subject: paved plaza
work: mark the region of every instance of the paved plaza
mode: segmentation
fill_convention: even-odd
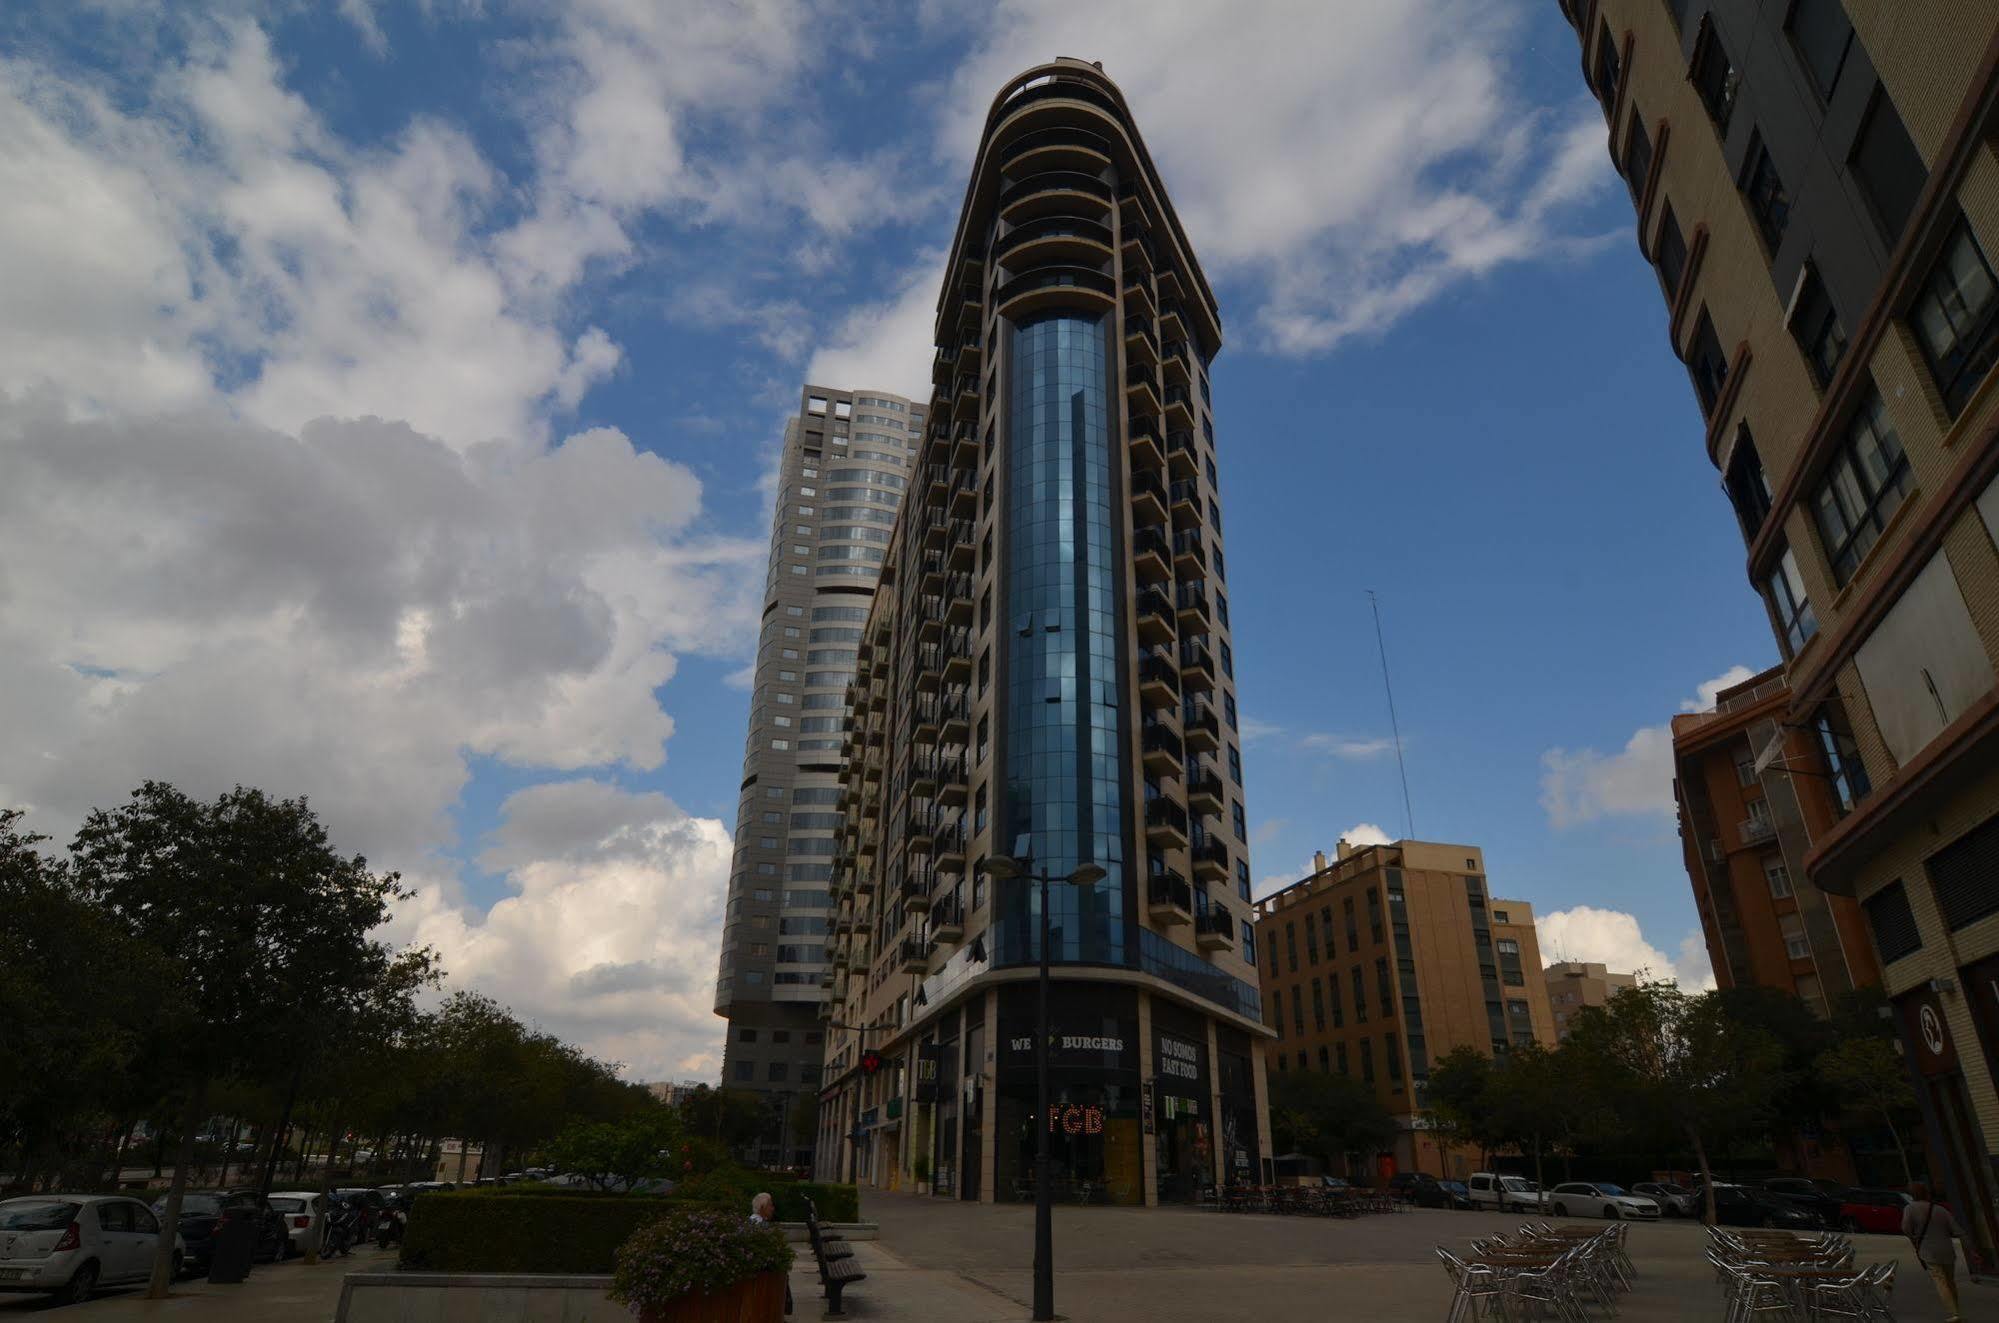
[[[0,1294],[0,1318],[8,1321],[46,1316],[64,1323],[133,1323],[137,1320],[172,1320],[176,1323],[325,1323],[332,1319],[339,1300],[342,1278],[350,1271],[378,1271],[394,1264],[395,1253],[363,1244],[345,1258],[310,1266],[297,1259],[281,1264],[255,1264],[248,1280],[236,1285],[214,1285],[201,1278],[176,1282],[167,1300],[146,1301],[143,1287],[105,1290],[87,1304],[58,1310],[45,1297]]]
[[[1346,1220],[1181,1210],[1059,1207],[1055,1214],[1057,1312],[1075,1323],[1202,1320],[1316,1320],[1334,1318],[1442,1323],[1451,1297],[1450,1283],[1431,1251],[1438,1243],[1465,1252],[1467,1239],[1517,1227],[1519,1217],[1422,1209]],[[865,1191],[862,1216],[880,1222],[881,1238],[854,1246],[870,1277],[847,1292],[847,1313],[858,1319],[946,1320],[950,1323],[1017,1323],[1029,1316],[1033,1209],[1014,1205],[982,1206]],[[1701,1258],[1703,1232],[1697,1225],[1671,1221],[1631,1228],[1629,1245],[1639,1276],[1630,1295],[1620,1298],[1617,1323],[1721,1318],[1714,1277]],[[1894,1301],[1900,1323],[1938,1323],[1944,1316],[1927,1279],[1900,1237],[1856,1236],[1862,1264],[1894,1257],[1899,1263]],[[1963,1283],[1965,1319],[1999,1321],[1999,1288]],[[814,1314],[809,1271],[800,1271],[795,1288],[803,1318]]]

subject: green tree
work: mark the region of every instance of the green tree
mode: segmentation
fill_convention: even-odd
[[[1913,1179],[1907,1152],[1897,1120],[1915,1110],[1916,1098],[1901,1060],[1890,1040],[1876,1036],[1845,1039],[1822,1054],[1816,1062],[1816,1079],[1853,1112],[1879,1120],[1885,1125],[1898,1152],[1905,1183]]]
[[[1548,1143],[1555,1138],[1568,1139],[1577,1115],[1573,1082],[1566,1078],[1565,1062],[1555,1053],[1536,1041],[1515,1045],[1503,1061],[1495,1064],[1486,1089],[1494,1132],[1532,1153],[1536,1185],[1544,1189],[1543,1160]]]
[[[563,1171],[581,1175],[594,1189],[627,1192],[643,1180],[673,1177],[679,1173],[678,1147],[682,1139],[680,1121],[674,1110],[658,1105],[649,1113],[618,1121],[571,1124],[550,1145],[550,1154]]]
[[[1480,1167],[1489,1166],[1491,1150],[1510,1141],[1503,1133],[1497,1106],[1491,1091],[1494,1069],[1492,1057],[1474,1047],[1460,1046],[1443,1055],[1432,1066],[1426,1095],[1433,1129],[1446,1149],[1463,1143],[1480,1149]]]
[[[1707,1221],[1715,1219],[1709,1149],[1764,1126],[1773,1114],[1773,1101],[1787,1085],[1781,1046],[1763,1029],[1730,1016],[1726,1000],[1712,993],[1690,994],[1669,983],[1648,982],[1618,992],[1603,1007],[1586,1007],[1572,1018],[1564,1047],[1565,1064],[1576,1087],[1591,1090],[1616,1112],[1627,1128],[1641,1134],[1679,1136],[1692,1148],[1707,1197]]]
[[[77,894],[104,911],[130,938],[170,957],[174,976],[165,1000],[184,1103],[181,1141],[148,1296],[164,1297],[171,1273],[171,1253],[195,1138],[210,1086],[235,1074],[265,1076],[293,1060],[299,1028],[317,1023],[332,1007],[364,998],[390,957],[369,935],[387,919],[391,902],[403,896],[396,874],[372,874],[363,858],[339,856],[304,799],[278,800],[241,786],[204,804],[161,782],[147,781],[123,807],[92,811],[72,842],[70,863]]]
[[[749,1091],[702,1086],[688,1092],[679,1103],[683,1124],[688,1135],[708,1138],[734,1150],[753,1142],[766,1130],[769,1114],[757,1095]]]
[[[1350,1152],[1375,1152],[1393,1142],[1395,1131],[1394,1121],[1369,1086],[1351,1077],[1323,1072],[1299,1071],[1276,1074],[1270,1078],[1269,1086],[1273,1140],[1279,1150],[1309,1154],[1330,1165]]]

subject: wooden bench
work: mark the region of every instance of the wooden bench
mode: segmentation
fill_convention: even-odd
[[[807,1198],[807,1229],[830,1316],[843,1316],[842,1294],[845,1288],[855,1282],[866,1280],[866,1274],[854,1259],[852,1248],[842,1243],[839,1234],[823,1230],[817,1215],[816,1206]]]

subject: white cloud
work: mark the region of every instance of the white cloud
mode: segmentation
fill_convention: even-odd
[[[628,792],[594,779],[543,784],[515,793],[502,804],[503,821],[481,863],[503,873],[514,892],[482,914],[456,900],[451,887],[419,881],[417,898],[402,907],[388,930],[396,938],[433,945],[440,953],[452,986],[478,988],[549,1030],[605,1059],[626,1063],[627,1078],[714,1077],[720,1070],[723,1023],[712,1011],[716,934],[721,928],[731,853],[729,830],[716,820],[691,817],[661,794]]]
[[[1240,734],[1245,745],[1282,736],[1286,733],[1286,728],[1280,725],[1251,717],[1245,716],[1241,719]]]
[[[1540,802],[1553,827],[1562,830],[1609,816],[1664,816],[1674,813],[1672,735],[1669,723],[1636,729],[1620,750],[1608,753],[1595,749],[1550,748],[1543,753]],[[1697,711],[1712,707],[1715,693],[1754,674],[1739,663],[1698,687],[1696,699],[1681,700],[1681,711]]]
[[[1392,843],[1395,838],[1378,825],[1370,822],[1360,822],[1340,833],[1339,839],[1345,839],[1351,846],[1383,845]]]
[[[1284,352],[1318,352],[1355,335],[1373,334],[1454,286],[1506,263],[1544,258],[1562,248],[1561,209],[1609,181],[1600,114],[1580,100],[1557,111],[1524,103],[1508,63],[1522,52],[1521,11],[1476,0],[1296,2],[1250,7],[1120,0],[1081,6],[1066,0],[1003,0],[990,8],[985,38],[952,77],[942,151],[952,162],[970,161],[990,100],[1009,77],[1059,51],[1100,59],[1125,93],[1198,253],[1212,274],[1242,277],[1257,289],[1255,337]]]
[[[1310,733],[1299,738],[1297,744],[1300,749],[1342,760],[1367,760],[1393,752],[1395,747],[1393,739],[1386,737],[1359,737],[1321,733]]]
[[[906,273],[897,291],[887,300],[861,306],[847,316],[828,344],[813,355],[807,371],[808,380],[854,388],[879,387],[913,399],[927,399],[931,388],[930,370],[934,355],[937,302],[947,254],[935,251],[922,254]]]
[[[1637,918],[1626,912],[1584,905],[1539,916],[1536,927],[1543,962],[1579,961],[1603,963],[1613,973],[1643,973],[1655,980],[1673,980],[1692,992],[1715,986],[1701,934],[1696,930],[1686,935],[1680,945],[1678,961],[1670,958],[1643,936]]]

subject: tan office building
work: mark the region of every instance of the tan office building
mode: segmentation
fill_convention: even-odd
[[[849,730],[844,829],[834,863],[833,999],[817,1161],[820,1174],[986,1202],[1031,1199],[1037,1135],[1049,1136],[1058,1198],[1130,1205],[1194,1200],[1205,1185],[1267,1181],[1271,1158],[1260,1050],[1263,1027],[1251,946],[1249,864],[1210,363],[1222,344],[1217,305],[1121,93],[1093,64],[1059,59],[1012,79],[990,107],[939,300],[930,422],[860,645]],[[1050,1110],[1036,1115],[1036,979],[1045,917],[1051,965]],[[985,869],[993,856],[1022,857],[1059,880],[1093,864],[1101,880],[1053,883],[1045,916],[1036,883]]]
[[[1322,1071],[1354,1076],[1372,1085],[1401,1128],[1392,1153],[1356,1156],[1363,1168],[1348,1175],[1372,1182],[1392,1169],[1461,1175],[1466,1155],[1444,1155],[1429,1138],[1423,1119],[1430,1063],[1466,1044],[1498,1057],[1528,1041],[1553,1046],[1555,1033],[1531,905],[1490,896],[1479,847],[1414,841],[1354,848],[1342,840],[1335,861],[1317,855],[1314,873],[1256,903],[1256,930],[1266,1021],[1276,1036],[1264,1049],[1274,1071]]]
[[[1742,525],[1749,583],[1763,596],[1785,665],[1784,726],[1812,732],[1812,774],[1830,786],[1841,816],[1804,854],[1804,881],[1860,902],[1898,1017],[1927,1127],[1944,1153],[1944,1190],[1989,1255],[1996,1240],[1993,1164],[1999,1157],[1999,671],[1999,390],[1992,370],[1999,357],[1999,153],[1999,8],[1985,0],[1804,0],[1750,5],[1690,0],[1563,0],[1581,41],[1582,71],[1605,111],[1610,149],[1638,209],[1637,242],[1660,276],[1671,345],[1688,368],[1704,421],[1702,442]]]
[[[1559,961],[1546,967],[1543,974],[1547,989],[1556,1039],[1565,1039],[1571,1018],[1583,1008],[1605,1005],[1618,990],[1636,987],[1636,974],[1611,972],[1600,962]],[[1664,976],[1665,971],[1658,971],[1656,976]]]

